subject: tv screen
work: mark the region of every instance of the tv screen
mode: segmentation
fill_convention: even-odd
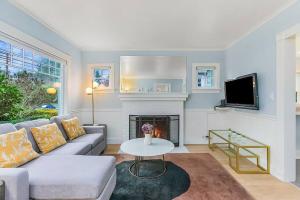
[[[258,99],[257,80],[257,74],[255,73],[239,77],[233,80],[226,81],[225,84],[225,102],[226,106],[241,108],[250,109],[259,109]]]

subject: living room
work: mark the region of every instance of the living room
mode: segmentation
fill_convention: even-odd
[[[300,137],[298,111],[298,82],[300,47],[300,0],[257,0],[248,2],[215,0],[211,1],[200,0],[182,1],[178,0],[152,1],[110,1],[106,0],[76,1],[0,0],[0,145],[1,152],[10,151],[9,155],[3,152],[0,158],[0,198],[9,200],[30,199],[170,199],[300,199]],[[31,153],[25,154],[15,141],[8,138],[11,132],[21,135]],[[11,159],[20,164],[7,164]],[[13,146],[4,146],[9,140]],[[49,145],[50,139],[57,141]]]

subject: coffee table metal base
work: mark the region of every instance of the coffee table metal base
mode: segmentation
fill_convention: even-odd
[[[136,156],[134,161],[133,164],[130,165],[129,170],[130,174],[136,177],[141,178],[146,178],[150,179],[157,178],[165,174],[167,170],[165,160],[164,155],[162,155],[162,160],[163,170],[160,174],[153,176],[140,176],[139,169],[140,171],[140,165],[143,161],[143,157],[141,156]]]

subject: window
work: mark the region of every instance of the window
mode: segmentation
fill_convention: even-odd
[[[192,68],[193,66],[192,79],[193,80],[192,87],[192,92],[195,93],[204,93],[219,92],[220,90],[220,64],[214,63],[193,63]]]
[[[93,64],[91,65],[90,65],[92,73],[92,76],[93,82],[96,82],[98,87],[94,89],[97,91],[109,92],[113,92],[114,90],[114,68],[113,64]]]
[[[12,109],[7,109],[3,107],[0,107],[0,121],[8,121],[26,119],[32,119],[42,117],[50,118],[52,116],[57,114],[62,111],[63,99],[63,71],[65,63],[56,59],[36,51],[28,47],[24,47],[20,44],[13,42],[6,41],[1,39],[0,42],[0,80],[4,87],[15,88],[18,93],[20,93],[20,99],[9,105]],[[0,93],[3,101],[10,98],[3,93]]]

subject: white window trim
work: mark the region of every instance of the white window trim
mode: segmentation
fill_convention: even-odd
[[[71,56],[45,43],[19,30],[14,27],[7,24],[0,20],[0,39],[2,39],[10,42],[10,43],[29,48],[39,53],[41,53],[47,55],[56,59],[59,61],[63,61],[64,66],[63,71],[62,78],[63,76],[62,100],[62,107],[59,114],[67,114],[70,109],[69,106],[68,102],[69,92],[67,88],[68,88],[68,75],[69,69],[71,65]]]
[[[108,65],[110,67],[111,71],[110,77],[109,80],[109,87],[105,88],[95,88],[95,93],[114,93],[115,89],[114,85],[114,64],[112,63],[102,63],[98,64],[89,64],[88,66],[90,70],[90,74],[91,80],[94,78],[94,74],[93,73],[95,68],[103,69],[107,69]]]
[[[220,84],[220,63],[192,63],[192,93],[218,93],[221,91]],[[197,85],[197,67],[201,67],[201,66],[205,67],[209,66],[210,67],[214,67],[216,68],[215,72],[216,72],[215,78],[216,84],[215,83],[216,87],[214,88],[199,88]]]

